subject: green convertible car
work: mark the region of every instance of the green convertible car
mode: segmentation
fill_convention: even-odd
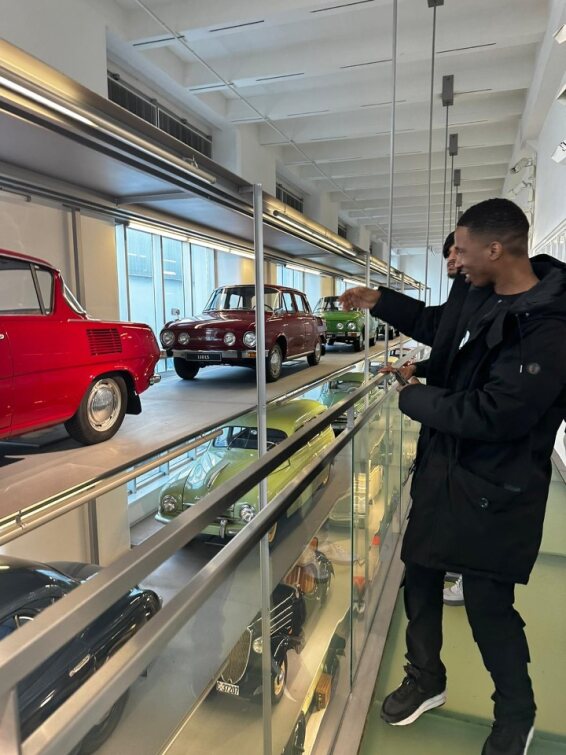
[[[325,323],[325,331],[327,344],[332,345],[336,342],[340,342],[352,344],[355,351],[359,351],[364,347],[365,331],[365,312],[358,310],[345,311],[341,309],[338,296],[325,296],[319,300],[314,310],[315,314],[323,319]],[[378,336],[379,320],[370,316],[369,321],[370,335],[370,345],[374,345]]]
[[[209,442],[204,451],[165,486],[161,493],[157,520],[166,523],[190,506],[194,505],[208,493],[224,483],[258,458],[257,412],[251,412],[230,422],[220,430],[220,434]],[[302,428],[307,423],[326,410],[325,406],[315,400],[300,399],[267,409],[267,440],[268,450]],[[307,443],[268,477],[268,500],[271,500],[307,466],[333,442],[335,436],[331,428],[327,427]],[[253,488],[214,522],[205,528],[203,534],[224,538],[236,535],[256,514],[258,509],[258,488]],[[287,511],[288,517],[311,497],[313,491],[325,483],[330,471],[326,468]],[[271,541],[275,535],[275,524],[269,534]]]

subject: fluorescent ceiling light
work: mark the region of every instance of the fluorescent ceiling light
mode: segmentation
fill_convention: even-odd
[[[135,222],[128,222],[128,228],[130,229],[148,233],[179,241],[185,242],[189,239],[186,235],[178,234],[167,230],[163,230],[158,227],[147,224]]]
[[[360,281],[356,281],[352,279],[346,279],[345,277],[344,282],[346,284],[350,284],[354,286],[356,286],[365,285]]]
[[[255,259],[255,255],[252,253],[234,249],[230,248],[229,251],[232,254],[249,259]]]
[[[566,159],[566,139],[561,141],[554,152],[552,158],[555,162],[560,163],[564,162]]]
[[[91,127],[96,127],[95,123],[89,119],[70,109],[58,104],[58,103],[12,81],[4,77],[0,77],[0,85],[1,85],[38,103]]]
[[[287,264],[284,266],[288,269],[315,275],[319,276],[321,274],[320,271],[302,266],[291,264]]]
[[[275,218],[288,225],[312,237],[316,240],[328,245],[338,251],[340,251],[354,257],[357,255],[351,249],[344,246],[309,227],[288,217],[285,213],[275,210],[274,213]]]
[[[554,37],[556,41],[560,44],[566,42],[566,24],[564,24],[554,33]]]
[[[0,85],[72,119],[90,127],[96,128],[102,133],[109,134],[127,144],[134,144],[145,153],[158,158],[167,164],[207,183],[212,184],[216,182],[216,177],[209,173],[200,169],[197,165],[193,166],[184,162],[180,159],[176,160],[173,155],[169,155],[165,150],[153,149],[148,149],[139,138],[116,125],[105,122],[101,125],[73,110],[62,105],[57,102],[30,89],[22,86],[0,75]]]

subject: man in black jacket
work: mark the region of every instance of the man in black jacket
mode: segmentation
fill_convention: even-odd
[[[473,635],[494,682],[495,722],[481,755],[524,755],[531,741],[536,708],[528,672],[529,652],[521,617],[514,608],[514,584],[527,582],[539,549],[551,470],[550,458],[557,431],[566,411],[566,265],[547,255],[528,258],[528,222],[521,209],[506,199],[492,199],[468,209],[460,220],[455,231],[459,271],[446,304],[433,308],[385,287],[375,291],[361,287],[344,292],[343,307],[364,307],[416,340],[431,346],[426,386],[417,382],[403,388],[398,399],[401,411],[422,424],[411,491],[413,504],[401,554],[406,565],[405,606],[408,619],[406,676],[400,687],[384,699],[382,717],[391,724],[406,725],[445,701],[446,672],[439,655],[442,643],[442,592],[444,571],[463,573],[465,605]]]

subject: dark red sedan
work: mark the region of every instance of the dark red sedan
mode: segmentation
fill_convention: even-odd
[[[173,356],[175,370],[180,377],[186,380],[193,379],[202,366],[224,364],[255,367],[256,357],[255,306],[255,285],[234,285],[217,288],[212,294],[201,316],[168,322],[159,336],[168,356]],[[318,364],[324,349],[325,340],[323,320],[312,313],[305,295],[298,290],[276,285],[266,285],[264,289],[265,303],[266,357],[266,375],[269,382],[276,381],[280,376],[283,361],[305,356],[311,366]]]
[[[118,430],[126,412],[136,414],[141,411],[140,394],[160,378],[153,373],[161,352],[150,326],[134,323],[108,322],[89,317],[66,286],[59,272],[47,262],[18,253],[0,250],[0,438],[21,434],[63,422],[70,435],[81,443],[92,444],[108,439]]]

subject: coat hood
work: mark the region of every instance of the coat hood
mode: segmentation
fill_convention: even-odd
[[[534,271],[540,282],[519,297],[509,308],[510,313],[530,313],[545,316],[566,318],[566,264],[555,258],[545,254],[539,254],[530,259]]]

